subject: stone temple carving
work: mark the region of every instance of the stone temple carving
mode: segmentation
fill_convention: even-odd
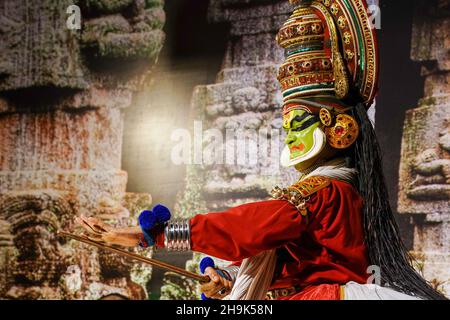
[[[98,217],[112,223],[131,225],[140,209],[150,207],[151,195],[126,193],[127,173],[121,170],[123,119],[122,109],[131,106],[133,94],[146,82],[165,39],[162,30],[165,19],[162,0],[123,0],[119,1],[99,0],[77,0],[81,15],[81,29],[69,29],[66,22],[70,15],[67,10],[74,2],[67,0],[55,1],[51,0],[31,1],[3,0],[0,7],[0,298],[23,299],[29,298],[46,299],[99,299],[110,296],[139,299],[146,298],[145,286],[151,275],[151,270],[114,256],[56,236],[57,229],[74,230],[74,217],[81,214]]]
[[[450,129],[449,120],[442,131],[439,135],[439,139],[436,148],[432,149],[427,149],[419,154],[414,160],[411,165],[411,169],[414,176],[415,173],[415,178],[411,184],[410,188],[407,192],[408,197],[415,200],[450,200]]]
[[[407,111],[404,126],[400,171],[398,212],[402,214],[411,214],[414,225],[414,252],[421,262],[421,268],[426,279],[433,282],[435,286],[446,294],[450,294],[450,153],[450,52],[447,45],[450,39],[450,1],[444,0],[422,1],[417,1],[413,29],[412,50],[411,55],[413,60],[423,63],[422,75],[425,79],[424,97],[419,102],[419,106]]]

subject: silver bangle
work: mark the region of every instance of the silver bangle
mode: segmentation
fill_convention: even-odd
[[[165,237],[165,246],[167,250],[172,251],[187,251],[191,249],[190,240],[190,220],[174,220],[168,222],[166,226],[164,231]]]

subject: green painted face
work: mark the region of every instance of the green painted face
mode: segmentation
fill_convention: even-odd
[[[318,117],[304,110],[292,110],[283,117],[283,127],[286,131],[287,135],[285,141],[285,143],[288,147],[290,151],[290,159],[292,160],[303,156],[309,152],[314,147],[314,131],[320,124]]]

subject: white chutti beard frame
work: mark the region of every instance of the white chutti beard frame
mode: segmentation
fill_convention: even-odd
[[[313,133],[313,138],[314,144],[310,151],[301,156],[290,160],[290,151],[288,146],[286,145],[282,152],[280,160],[282,167],[290,167],[306,161],[311,159],[316,156],[324,149],[326,142],[326,137],[324,132],[320,128],[316,128]]]

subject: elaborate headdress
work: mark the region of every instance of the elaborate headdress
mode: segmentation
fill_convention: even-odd
[[[289,105],[290,101],[297,98],[305,98],[312,101],[334,101],[343,102],[352,95],[359,95],[360,101],[368,108],[372,103],[377,92],[378,64],[378,57],[375,32],[368,15],[365,1],[361,0],[342,1],[328,0],[317,1],[307,0],[290,0],[296,7],[293,13],[280,30],[277,36],[278,44],[285,49],[286,59],[280,68],[278,76],[282,89],[285,106]]]
[[[283,126],[288,129],[297,117],[300,130],[304,130],[309,125],[314,141],[308,144],[308,151],[296,156],[287,148],[282,152],[282,164],[290,166],[312,159],[320,154],[325,142],[335,149],[347,149],[344,154],[358,172],[356,184],[359,192],[364,199],[363,220],[365,232],[365,239],[370,263],[379,266],[383,283],[409,294],[414,294],[424,298],[439,299],[445,298],[430,286],[411,266],[412,260],[399,235],[399,231],[389,203],[389,198],[382,171],[380,152],[375,133],[366,111],[372,104],[377,91],[378,59],[375,31],[368,15],[365,0],[289,0],[295,7],[294,12],[281,28],[277,36],[277,41],[285,50],[286,61],[280,67],[278,75],[283,95]],[[310,115],[301,114],[295,117],[293,110],[306,110]],[[321,126],[317,127],[317,121],[321,122]],[[307,147],[301,144],[302,150]]]
[[[319,115],[321,121],[324,126],[324,136],[318,130],[315,134],[315,140],[326,140],[330,146],[336,149],[345,149],[353,145],[359,134],[358,124],[348,113],[356,102],[362,103],[367,110],[371,105],[377,92],[378,68],[378,57],[375,32],[368,15],[365,1],[361,0],[324,0],[320,1],[304,0],[288,0],[296,6],[294,12],[281,28],[277,36],[277,41],[285,50],[286,59],[279,69],[278,78],[281,85],[284,103],[283,108],[284,115],[295,109],[304,109],[311,113]],[[288,161],[289,152],[286,148],[281,162],[286,165],[294,164],[299,161]],[[317,142],[317,146],[325,144]]]

